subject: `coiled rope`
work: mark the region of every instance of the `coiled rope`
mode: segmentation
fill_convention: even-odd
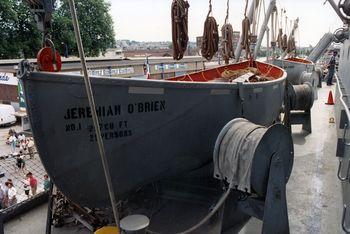
[[[283,33],[283,29],[281,28],[279,28],[279,30],[277,38],[277,42],[278,48],[282,49],[282,45],[283,41],[282,43]]]
[[[277,39],[278,48],[282,50],[283,50],[284,45],[283,38],[284,34],[283,33],[283,19],[284,15],[286,12],[282,7],[281,10],[279,25],[279,31]]]
[[[296,51],[296,45],[294,36],[291,36],[288,41],[287,49],[286,52],[289,53],[293,53],[291,52]]]
[[[216,21],[214,17],[210,16],[212,12],[212,7],[211,0],[209,0],[209,11],[204,25],[204,29],[202,43],[201,50],[202,56],[208,60],[209,61],[211,60],[218,50],[219,40],[218,26]]]
[[[225,62],[225,64],[229,64],[229,60],[230,58],[234,58],[233,41],[233,29],[232,25],[227,22],[229,17],[229,0],[227,0],[227,10],[226,14],[225,23],[222,27],[221,30],[222,36],[221,53],[222,57]]]
[[[188,1],[182,0],[173,0],[171,8],[172,28],[172,32],[173,54],[173,59],[178,60],[182,59],[187,48],[188,40],[189,42],[188,29],[188,11],[189,5]]]
[[[248,0],[246,0],[245,10],[243,22],[242,20],[242,39],[241,44],[242,48],[246,51],[246,59],[251,58],[250,43],[250,38],[251,34],[250,27],[250,21],[248,17],[247,18],[247,14]]]
[[[288,28],[288,18],[289,17],[285,16],[285,33],[282,38],[282,50],[285,51],[287,50],[288,46],[288,38],[287,34]]]

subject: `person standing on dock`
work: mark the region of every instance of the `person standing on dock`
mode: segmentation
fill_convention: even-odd
[[[29,178],[29,182],[31,189],[33,197],[34,196],[36,195],[37,187],[37,180],[33,175],[31,172],[28,172],[26,176],[27,178],[28,180]]]
[[[12,132],[11,131],[10,136],[8,140],[10,144],[11,148],[11,153],[14,154],[16,149],[16,145],[17,139],[14,132]]]
[[[45,191],[49,191],[51,186],[51,181],[50,181],[48,176],[46,173],[44,176],[44,183],[43,181],[44,189]]]
[[[27,147],[30,158],[31,159],[35,158],[34,157],[34,145],[35,147],[34,140],[32,138],[28,138],[30,139],[27,139]]]
[[[4,184],[8,187],[7,196],[8,194],[8,205],[9,207],[14,205],[17,204],[17,191],[13,186],[13,185],[12,181],[8,181]]]
[[[336,61],[337,51],[333,51],[333,55],[330,60],[327,66],[328,66],[328,73],[326,79],[327,77],[327,85],[329,86],[333,85],[333,78],[335,71]]]

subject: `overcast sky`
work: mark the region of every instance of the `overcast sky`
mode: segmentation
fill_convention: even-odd
[[[171,41],[171,27],[170,12],[172,0],[109,0],[111,4],[111,14],[113,18],[116,35],[117,40],[124,39],[128,39],[142,41]],[[331,31],[332,33],[336,29],[342,26],[342,23],[328,2],[323,6],[324,0],[278,0],[277,5],[278,9],[285,8],[289,19],[300,18],[299,28],[300,40],[298,34],[296,39],[302,46],[315,45],[324,33]],[[208,10],[208,0],[188,0],[190,4],[189,15],[189,33],[191,41],[195,41],[196,36],[202,35],[203,31],[203,26]],[[230,14],[229,21],[233,26],[235,30],[241,31],[241,22],[243,18],[245,0],[230,0]],[[224,21],[226,10],[226,0],[212,0],[213,10],[213,14],[221,28]],[[266,8],[269,0],[265,0]],[[249,5],[252,1],[253,0],[249,0]]]

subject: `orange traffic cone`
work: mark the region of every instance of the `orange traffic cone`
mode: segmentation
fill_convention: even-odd
[[[334,101],[332,91],[329,91],[329,94],[327,103],[324,104],[328,105],[334,105],[335,104]]]

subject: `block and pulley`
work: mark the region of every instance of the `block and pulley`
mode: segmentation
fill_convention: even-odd
[[[37,57],[37,62],[38,68],[40,71],[51,72],[57,72],[61,71],[62,65],[61,57],[58,51],[54,49],[51,47],[44,47],[38,52]]]

